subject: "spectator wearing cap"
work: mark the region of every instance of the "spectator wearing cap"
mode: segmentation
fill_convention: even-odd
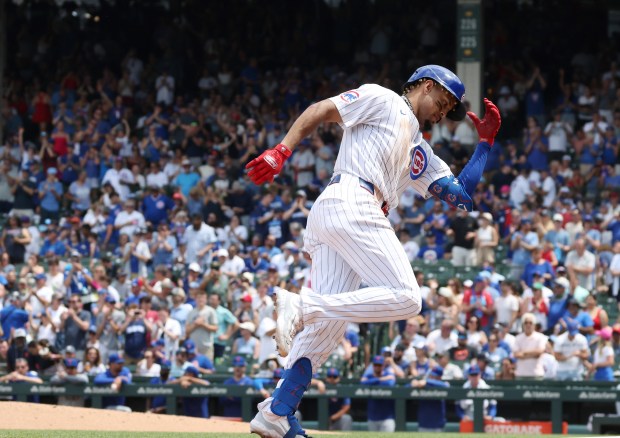
[[[97,336],[97,328],[94,324],[89,327],[88,334],[88,339],[86,345],[86,349],[93,347],[99,349],[100,349],[100,342]]]
[[[393,349],[391,360],[394,365],[402,370],[405,378],[411,374],[411,362],[406,359],[405,354],[405,345],[398,343]]]
[[[438,433],[443,432],[446,422],[446,401],[441,399],[437,400],[426,400],[422,399],[418,401],[418,431],[422,433]],[[440,366],[435,366],[430,371],[425,378],[410,381],[413,388],[425,389],[444,388],[449,388],[450,384],[443,380],[444,369]]]
[[[615,361],[613,348],[611,344],[612,332],[612,328],[608,326],[596,332],[598,340],[593,349],[592,361],[588,366],[589,377],[596,381],[614,381],[613,369]]]
[[[231,349],[233,354],[242,354],[247,356],[251,356],[254,360],[258,360],[260,351],[260,342],[254,335],[256,328],[253,322],[247,321],[239,324],[240,333],[240,337],[236,338]]]
[[[349,431],[352,430],[352,418],[349,413],[351,408],[351,402],[350,398],[345,398],[329,397],[328,402],[329,430]],[[326,377],[326,383],[329,385],[338,385],[340,382],[340,371],[336,368],[327,368]]]
[[[513,252],[511,261],[512,265],[512,276],[519,278],[522,276],[525,266],[531,261],[531,251],[539,246],[539,241],[538,234],[532,230],[532,224],[531,220],[527,218],[522,218],[520,228],[514,233],[512,235],[510,242],[510,247]]]
[[[436,237],[436,233],[430,230],[425,232],[425,237],[426,241],[424,245],[420,249],[418,256],[421,260],[432,262],[443,259],[444,255],[444,250],[443,246],[438,244]]]
[[[164,385],[169,382],[171,365],[171,360],[164,360],[160,365],[159,375],[151,378],[148,384],[155,385]],[[158,396],[151,399],[147,399],[147,412],[156,413],[166,413],[166,406],[167,404],[165,396]]]
[[[46,307],[52,302],[53,290],[46,285],[47,281],[47,276],[43,273],[39,273],[34,276],[35,282],[35,290],[31,290],[29,296],[30,312],[33,314],[39,314],[45,311]]]
[[[209,294],[217,294],[223,299],[227,298],[228,290],[229,277],[223,274],[221,270],[221,263],[215,259],[210,265],[210,270],[203,278],[200,284],[200,289],[205,290]]]
[[[200,175],[194,171],[193,171],[191,163],[189,159],[184,158],[181,163],[181,170],[171,183],[175,186],[179,188],[184,197],[188,197],[191,189],[196,186],[200,183]]]
[[[554,228],[550,230],[545,234],[544,239],[552,244],[555,255],[559,264],[563,265],[567,254],[571,249],[570,245],[571,241],[569,234],[563,227],[564,221],[564,217],[559,213],[555,213],[553,216],[553,222]]]
[[[207,293],[203,290],[198,290],[195,297],[196,303],[196,307],[187,315],[186,330],[186,336],[194,342],[198,353],[202,354],[213,361],[214,336],[218,328],[218,322],[217,315],[214,309],[207,305]]]
[[[209,418],[208,401],[208,397],[182,397],[183,413],[185,416],[202,418]],[[185,368],[182,375],[176,379],[168,382],[168,384],[177,384],[186,389],[194,385],[205,386],[209,386],[210,382],[199,377],[200,373],[198,369],[190,365]]]
[[[586,249],[586,242],[582,237],[575,240],[573,247],[574,249],[569,252],[567,256],[565,265],[567,269],[569,279],[573,288],[578,285],[588,290],[589,291],[593,289],[595,285],[594,282],[595,278],[594,274],[596,265],[596,259],[595,255]]]
[[[462,362],[471,361],[471,359],[476,357],[478,350],[474,347],[468,344],[468,336],[467,332],[462,331],[457,334],[457,345],[449,349],[450,359],[458,362]]]
[[[241,356],[236,356],[232,358],[233,376],[230,377],[223,382],[224,385],[253,386],[254,384],[253,380],[245,374],[246,370],[246,360]],[[225,417],[230,417],[241,418],[241,397],[220,397],[220,405],[223,406],[223,411],[222,415]]]
[[[542,257],[542,249],[539,247],[535,247],[531,252],[531,259],[525,266],[521,279],[524,284],[524,288],[527,286],[532,287],[534,280],[534,273],[538,273],[541,277],[540,279],[546,286],[550,286],[554,277],[554,270],[550,263]]]
[[[119,329],[119,333],[124,334],[124,355],[129,364],[136,364],[141,360],[148,345],[148,340],[149,334],[153,332],[153,324],[147,319],[144,311],[138,308],[137,304],[131,303],[126,308],[126,315],[124,323]]]
[[[103,362],[107,361],[108,354],[114,352],[118,352],[121,347],[119,340],[119,333],[125,319],[125,313],[116,307],[117,301],[112,295],[106,294],[104,298],[104,302],[95,320],[96,333],[99,340],[99,350]]]
[[[265,240],[265,246],[269,242],[270,246],[269,250],[268,257],[271,258],[280,252],[279,246],[290,239],[290,226],[288,221],[284,217],[284,210],[280,207],[275,207],[273,210],[273,217],[267,222],[267,226],[269,233]]]
[[[517,359],[516,364],[515,374],[517,378],[523,377],[534,378],[542,378],[544,374],[544,370],[541,358],[546,349],[547,337],[541,333],[535,331],[536,320],[534,314],[527,313],[521,317],[523,332],[516,336],[513,352],[515,358]]]
[[[38,184],[38,191],[40,211],[41,220],[50,219],[57,221],[59,220],[60,208],[60,201],[63,195],[64,191],[62,184],[58,181],[57,176],[58,170],[54,167],[48,167],[46,174],[46,179]]]
[[[97,375],[92,382],[96,385],[109,387],[115,391],[120,391],[124,385],[132,383],[132,375],[128,368],[125,367],[125,360],[115,352],[108,357],[108,367],[106,371]],[[123,396],[102,397],[102,407],[110,409],[129,410],[129,408],[125,407],[125,397]]]
[[[214,345],[214,359],[216,359],[223,356],[225,349],[234,332],[238,327],[238,320],[227,307],[222,306],[220,294],[210,294],[208,297],[208,305],[215,310],[218,322],[218,329],[215,334]]]
[[[475,358],[475,360],[472,360],[470,364],[476,364],[480,368],[481,372],[481,377],[486,381],[495,379],[495,375],[496,373],[494,368],[490,364],[490,359],[486,353],[479,353]]]
[[[9,304],[0,310],[0,321],[2,328],[1,339],[10,339],[13,331],[20,328],[24,328],[29,320],[29,316],[28,312],[24,310],[25,299],[19,292],[15,291],[9,295]]]
[[[78,372],[78,365],[79,361],[73,358],[71,359],[65,359],[63,362],[64,367],[58,367],[55,375],[51,377],[50,382],[53,385],[69,385],[67,386],[78,385],[83,386],[89,383],[88,375],[83,372]],[[65,406],[84,407],[84,397],[77,395],[79,396],[58,396],[58,405]]]
[[[64,347],[71,346],[75,348],[78,359],[82,359],[86,347],[87,335],[91,320],[91,313],[83,309],[83,305],[82,298],[78,295],[72,294],[69,299],[69,309],[61,315],[61,323],[59,329],[64,335]]]
[[[594,333],[594,322],[589,314],[584,311],[584,304],[572,296],[567,303],[567,311],[563,318],[563,322],[566,324],[572,320],[576,321],[579,325],[579,332],[588,337]]]
[[[395,401],[393,400],[368,398],[367,407],[368,429],[372,432],[395,432]],[[380,386],[394,386],[396,383],[396,379],[390,367],[385,367],[385,360],[383,355],[376,355],[372,361],[372,367],[366,370],[361,379],[361,385]]]
[[[170,316],[181,324],[182,335],[181,336],[183,339],[185,336],[185,330],[187,319],[189,314],[193,309],[192,305],[186,303],[186,295],[184,290],[180,287],[174,287],[171,292],[172,301],[173,305],[170,309]]]
[[[393,354],[392,349],[388,346],[384,346],[381,350],[381,354],[383,355],[385,363],[385,368],[390,367],[395,376],[395,378],[400,379],[406,377],[409,371],[407,367],[403,368],[399,365],[395,363]],[[409,365],[408,363],[402,360],[403,355],[401,351],[400,358],[401,356],[401,364]]]
[[[134,200],[126,200],[123,205],[123,210],[117,214],[114,220],[114,228],[119,231],[120,234],[125,234],[131,236],[135,234],[138,229],[145,227],[145,219],[143,214],[136,210],[136,205]]]
[[[39,253],[40,257],[57,256],[61,256],[65,255],[66,251],[66,246],[63,242],[58,239],[58,233],[56,229],[52,227],[48,227],[42,244]]]
[[[445,234],[449,237],[452,237],[453,241],[452,253],[452,264],[455,266],[473,266],[476,262],[476,254],[474,248],[475,240],[477,233],[478,225],[475,219],[466,210],[458,210],[455,217],[450,223],[450,227]]]
[[[197,353],[195,344],[190,338],[184,342],[183,347],[185,348],[187,361],[193,366],[197,368],[201,374],[212,374],[215,370],[215,368],[212,361],[204,355]]]
[[[144,291],[144,282],[143,278],[135,278],[130,283],[131,287],[130,294],[126,297],[124,305],[127,306],[134,304],[138,305],[142,298],[149,295]]]
[[[488,327],[491,316],[495,314],[494,300],[493,298],[487,289],[487,284],[483,276],[479,274],[474,278],[474,285],[473,289],[468,289],[464,292],[461,307],[461,312],[465,313],[468,320],[475,316],[478,319],[481,327],[484,328]]]
[[[312,203],[308,201],[308,196],[306,190],[296,190],[293,201],[284,212],[282,218],[290,224],[299,224],[302,228],[306,228],[307,221]]]
[[[490,387],[481,376],[481,371],[478,365],[471,365],[466,372],[468,379],[463,385],[463,389],[490,389]],[[474,403],[472,399],[467,399],[456,402],[456,412],[462,421],[472,421],[474,417]],[[483,416],[486,421],[491,421],[496,416],[497,408],[497,401],[485,399],[483,402]]]
[[[200,214],[193,214],[191,220],[191,224],[185,229],[179,251],[184,257],[185,263],[190,264],[195,262],[203,266],[209,263],[211,256],[211,252],[215,247],[217,240],[214,228],[206,224]]]
[[[9,372],[15,371],[16,367],[16,361],[21,358],[27,358],[28,354],[28,351],[26,339],[27,331],[23,328],[17,328],[9,333],[11,337],[11,341],[8,349],[6,358],[7,362],[7,368]]]
[[[579,325],[577,321],[569,320],[566,324],[566,331],[558,336],[555,340],[553,347],[555,357],[558,363],[556,378],[559,380],[569,380],[574,381],[583,379],[584,370],[584,366],[588,364],[590,353],[587,339],[583,335],[579,333]]]
[[[239,255],[239,247],[235,244],[231,244],[228,248],[228,250],[222,248],[218,251],[218,255],[221,265],[221,272],[229,278],[233,278],[238,276],[244,271],[245,267],[245,263],[243,259]]]

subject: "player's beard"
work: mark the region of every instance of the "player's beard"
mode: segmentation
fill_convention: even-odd
[[[432,122],[428,120],[427,119],[424,123],[423,128],[424,131],[428,131],[432,130]]]

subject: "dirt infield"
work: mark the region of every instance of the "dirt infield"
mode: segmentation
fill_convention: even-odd
[[[237,433],[249,433],[249,424],[238,422],[215,419],[200,419],[190,417],[140,413],[129,413],[99,409],[69,407],[50,405],[14,402],[0,402],[0,409],[3,413],[0,423],[0,429],[63,430],[120,431],[153,432],[204,432]]]

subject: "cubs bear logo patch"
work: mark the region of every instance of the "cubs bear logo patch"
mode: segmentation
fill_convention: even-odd
[[[412,151],[411,155],[410,176],[412,180],[416,180],[423,174],[427,167],[428,161],[426,153],[421,146],[416,146]]]
[[[359,98],[359,94],[356,90],[350,90],[345,92],[340,95],[340,98],[347,103],[351,103]]]

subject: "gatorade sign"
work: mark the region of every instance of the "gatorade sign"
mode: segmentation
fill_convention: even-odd
[[[538,422],[534,421],[526,422],[515,422],[511,421],[503,422],[494,422],[484,421],[484,432],[493,435],[512,434],[529,435],[552,434],[552,422]],[[473,421],[462,421],[460,424],[460,433],[473,433],[474,431]],[[568,424],[564,421],[562,424],[562,433],[567,435],[568,429]]]

